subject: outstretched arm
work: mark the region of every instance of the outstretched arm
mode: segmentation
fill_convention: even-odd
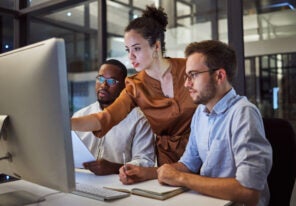
[[[71,118],[71,124],[72,130],[77,131],[100,131],[101,129],[101,125],[100,121],[96,118],[95,114],[92,114],[88,115],[80,117],[75,117]]]

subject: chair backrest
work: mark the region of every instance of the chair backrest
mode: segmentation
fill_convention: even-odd
[[[290,206],[295,206],[296,204],[296,181],[295,181],[293,190],[291,195]]]
[[[268,177],[268,183],[270,191],[270,202],[269,206],[289,206],[290,201],[293,188],[295,180],[296,172],[296,140],[294,131],[292,125],[287,121],[283,119],[273,118],[263,118],[264,127],[267,139],[270,141],[273,151],[273,165],[270,173]]]

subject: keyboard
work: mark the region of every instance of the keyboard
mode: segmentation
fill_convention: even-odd
[[[71,192],[77,195],[93,199],[104,201],[108,200],[112,200],[126,197],[130,195],[129,193],[122,192],[108,189],[104,188],[95,187],[95,186],[83,183],[76,183],[76,190],[72,191],[74,192]]]

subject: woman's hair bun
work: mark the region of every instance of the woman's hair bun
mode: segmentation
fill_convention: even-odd
[[[163,27],[164,31],[168,23],[168,19],[167,15],[162,7],[157,8],[154,6],[146,6],[146,10],[143,12],[142,17],[151,18],[152,18],[160,24]]]

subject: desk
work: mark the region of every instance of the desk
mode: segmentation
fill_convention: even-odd
[[[163,201],[148,198],[135,195],[132,195],[126,198],[115,200],[110,202],[106,202],[90,199],[69,193],[57,193],[57,191],[38,185],[22,180],[16,181],[0,184],[0,193],[2,193],[20,190],[24,190],[32,193],[38,195],[42,196],[49,195],[45,197],[46,201],[41,202],[37,204],[31,204],[31,206],[35,205],[42,206],[80,206],[84,205],[91,206],[107,205],[134,206],[134,205],[149,206],[155,205],[159,206],[163,205],[178,206],[204,205],[209,206],[221,206],[229,204],[229,201],[217,199],[199,194],[193,191],[189,191]],[[80,182],[91,184],[102,185],[106,185],[119,180],[118,175],[99,176],[95,176],[95,175],[86,170],[76,170],[76,180]]]

